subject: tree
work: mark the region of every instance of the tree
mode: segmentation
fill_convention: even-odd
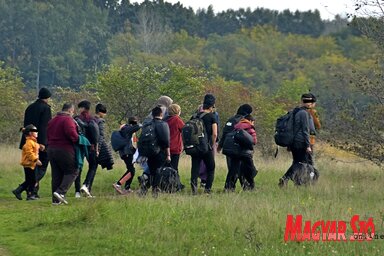
[[[0,135],[2,139],[2,143],[9,143],[17,141],[20,137],[18,130],[22,127],[23,123],[22,123],[24,112],[26,105],[26,99],[24,98],[25,94],[23,90],[24,88],[21,78],[18,74],[15,69],[9,67],[5,67],[3,62],[0,62],[0,98],[2,99],[0,102]]]
[[[353,16],[353,20],[352,25],[357,27],[359,30],[376,44],[380,51],[376,56],[376,61],[370,63],[366,69],[354,69],[350,74],[340,75],[341,80],[347,80],[361,96],[353,98],[355,100],[347,100],[337,105],[340,113],[337,117],[339,124],[335,129],[344,127],[343,132],[340,137],[335,142],[336,145],[350,150],[363,157],[371,160],[381,166],[384,161],[384,124],[382,116],[384,109],[384,82],[383,63],[384,45],[383,41],[384,23],[384,5],[383,1],[376,0],[374,1],[356,1],[356,12]],[[369,18],[359,18],[358,15],[364,15]]]

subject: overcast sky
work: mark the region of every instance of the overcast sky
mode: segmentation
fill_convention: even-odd
[[[343,16],[353,11],[354,0],[165,0],[166,2],[175,3],[180,2],[185,7],[191,7],[195,10],[203,8],[207,9],[208,5],[212,5],[215,12],[219,12],[224,10],[231,9],[238,10],[236,9],[250,7],[251,9],[255,9],[259,7],[268,8],[268,9],[281,11],[287,9],[294,11],[296,10],[303,11],[319,9],[322,19],[333,19],[336,14],[340,14]],[[133,2],[143,2],[141,1],[130,1]]]

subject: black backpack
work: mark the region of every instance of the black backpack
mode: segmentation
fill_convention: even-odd
[[[234,116],[227,121],[223,129],[222,134],[226,134],[231,132],[234,131],[235,128],[233,127],[245,116],[241,115],[236,116],[238,115]]]
[[[209,148],[208,145],[208,138],[205,129],[204,123],[202,119],[207,113],[198,113],[193,115],[189,121],[187,121],[182,129],[182,138],[185,151],[187,155],[195,155],[207,153]]]
[[[243,129],[238,129],[240,130],[235,130],[234,140],[239,144],[242,149],[251,150],[253,150],[254,141],[252,135],[245,130]]]
[[[160,151],[160,147],[159,147],[155,131],[155,123],[156,122],[152,121],[143,125],[141,134],[139,138],[138,145],[139,155],[147,157],[151,157],[158,154]]]
[[[99,139],[99,127],[95,119],[92,118],[89,122],[87,122],[82,120],[77,116],[74,118],[79,128],[80,128],[79,133],[83,134],[90,142],[92,144],[97,144]]]
[[[159,187],[162,192],[170,193],[174,193],[181,190],[182,188],[179,175],[177,170],[168,165],[168,166],[165,165],[157,170],[157,173],[159,181]]]
[[[240,145],[236,140],[235,137],[237,132],[235,129],[234,131],[227,133],[224,140],[222,151],[223,154],[227,156],[240,156],[241,154],[242,149]]]
[[[294,130],[295,114],[301,109],[299,108],[295,108],[284,115],[278,118],[276,122],[274,139],[276,144],[283,147],[288,147],[292,145],[294,141],[295,133],[294,135]]]
[[[317,181],[319,177],[319,173],[316,168],[315,168],[311,165],[307,163],[303,163],[299,162],[294,164],[290,167],[293,168],[292,180],[296,186],[307,185],[313,185]]]

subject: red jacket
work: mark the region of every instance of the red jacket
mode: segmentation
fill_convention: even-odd
[[[78,135],[75,120],[68,114],[63,112],[59,112],[53,119],[49,121],[47,129],[48,147],[55,148],[59,148],[64,149],[70,152],[74,153],[74,145],[78,140]]]
[[[184,127],[184,122],[179,116],[175,115],[174,116],[170,116],[166,121],[168,124],[170,132],[170,153],[173,154],[179,154],[182,152],[183,148],[181,132],[183,127]]]
[[[238,130],[243,129],[247,131],[253,138],[254,144],[258,143],[257,142],[257,135],[254,127],[250,121],[246,119],[243,119],[239,121],[240,122],[236,124],[234,128]]]

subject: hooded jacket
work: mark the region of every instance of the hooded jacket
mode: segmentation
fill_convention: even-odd
[[[39,157],[38,153],[40,147],[38,143],[37,144],[37,139],[31,136],[26,136],[26,141],[22,148],[22,153],[21,160],[20,164],[24,167],[35,169],[36,167],[36,162],[38,161]]]

